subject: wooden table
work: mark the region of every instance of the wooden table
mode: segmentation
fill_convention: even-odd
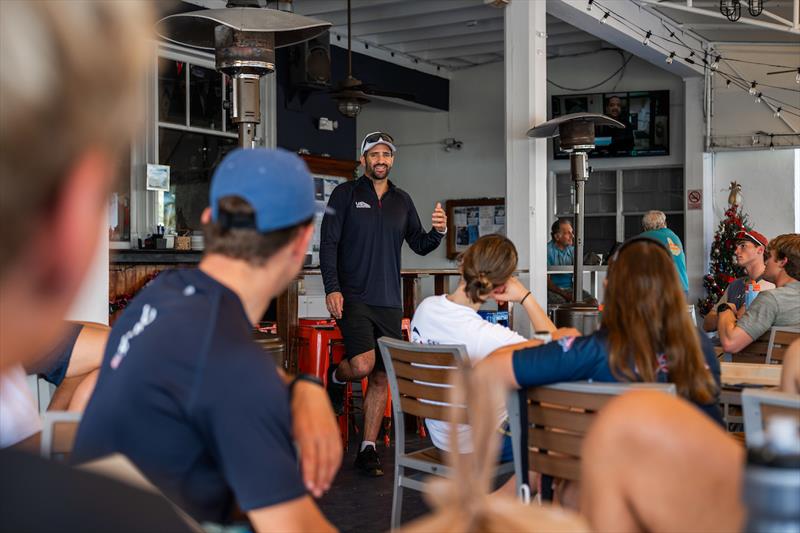
[[[727,430],[733,424],[743,424],[742,403],[741,399],[742,389],[748,386],[763,387],[767,389],[776,388],[780,385],[781,365],[773,365],[750,363],[735,363],[721,362],[721,382],[720,401]]]

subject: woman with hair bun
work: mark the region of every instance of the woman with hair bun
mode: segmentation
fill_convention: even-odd
[[[482,359],[498,348],[528,340],[507,327],[485,321],[476,311],[491,298],[500,303],[511,302],[521,304],[530,318],[534,331],[545,333],[555,337],[560,337],[555,327],[529,291],[513,274],[517,267],[518,255],[514,244],[504,236],[493,234],[481,237],[458,257],[461,280],[455,291],[449,294],[428,297],[418,306],[411,323],[411,340],[418,343],[433,344],[465,344],[468,356],[473,364]],[[439,449],[449,451],[449,423],[438,420],[426,419],[426,424],[433,444]],[[472,449],[470,426],[461,424],[458,429],[459,447],[460,453],[470,453]],[[510,440],[506,439],[501,460],[511,460]],[[504,408],[498,415],[498,426],[504,421],[507,415]],[[578,334],[570,328],[562,334]]]

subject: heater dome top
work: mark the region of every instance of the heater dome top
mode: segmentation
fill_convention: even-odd
[[[275,47],[287,46],[311,39],[327,30],[332,23],[292,13],[265,8],[234,7],[236,8],[208,9],[176,14],[165,17],[156,24],[156,31],[162,38],[175,43],[208,50],[215,50],[215,28],[221,24],[242,32],[269,32],[275,34]]]
[[[605,115],[594,113],[582,112],[569,114],[557,117],[531,128],[527,133],[527,137],[540,138],[549,138],[559,136],[561,132],[559,127],[565,124],[575,122],[590,123],[594,126],[601,126],[606,125],[618,128],[624,128],[625,125]]]

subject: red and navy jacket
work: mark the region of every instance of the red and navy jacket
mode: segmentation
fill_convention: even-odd
[[[440,244],[443,235],[433,229],[427,232],[423,228],[411,197],[391,182],[385,194],[379,199],[369,178],[362,176],[356,180],[343,183],[337,186],[332,193],[328,204],[336,213],[324,215],[321,228],[320,265],[326,294],[341,291],[345,299],[371,305],[397,308],[402,307],[400,280],[401,248],[404,239],[416,254],[425,255],[433,250]]]

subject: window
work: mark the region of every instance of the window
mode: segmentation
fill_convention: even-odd
[[[682,168],[655,168],[651,169],[629,169],[592,172],[586,185],[584,203],[584,245],[585,253],[592,252],[606,255],[615,242],[623,240],[642,232],[641,219],[645,212],[655,209],[664,211],[667,217],[667,224],[683,242],[685,233],[684,210],[684,181]],[[573,219],[574,186],[570,174],[554,174],[554,193],[553,198],[555,216]]]
[[[201,213],[208,205],[209,183],[214,170],[221,159],[238,145],[238,137],[224,107],[230,96],[229,78],[214,70],[212,57],[205,60],[171,53],[158,58],[158,120],[156,128],[157,152],[157,163],[170,166],[170,192],[154,191],[155,220],[151,220],[151,226],[163,225],[167,233],[183,234],[201,231]]]
[[[684,237],[684,208],[683,199],[684,191],[683,168],[660,168],[658,169],[637,169],[623,171],[623,195],[624,239],[631,237],[642,231],[641,218],[649,210],[661,210],[667,215],[667,226],[674,231],[683,243]]]

